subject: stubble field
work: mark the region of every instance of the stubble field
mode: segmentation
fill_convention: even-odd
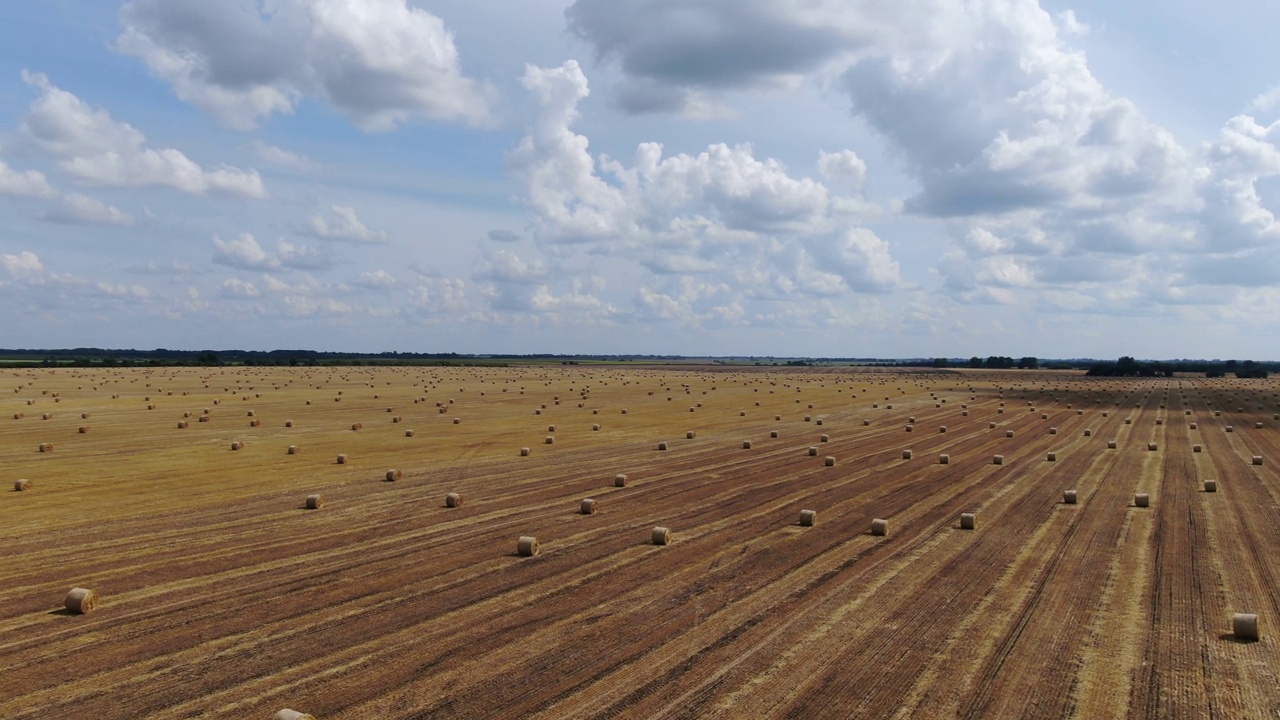
[[[329,720],[436,718],[1280,718],[1280,476],[1280,384],[1273,380],[1101,379],[1044,372],[879,373],[840,369],[578,368],[221,368],[4,371],[0,392],[0,579],[0,718],[267,718],[286,706]],[[72,586],[98,590],[99,608],[81,616],[62,609]],[[1261,640],[1245,641],[1232,634],[1232,614],[1257,613]],[[541,541],[539,556],[517,554],[522,535]],[[671,528],[670,545],[651,543],[654,526]],[[887,536],[869,532],[873,518],[887,520]],[[975,513],[975,529],[960,529],[961,513]],[[799,524],[804,509],[817,512],[813,527]],[[445,507],[448,492],[463,496],[461,507]],[[323,495],[323,507],[305,509],[311,494]],[[580,513],[585,498],[597,500],[595,514]]]

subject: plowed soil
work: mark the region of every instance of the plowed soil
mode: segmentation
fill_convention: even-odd
[[[0,413],[0,718],[266,718],[286,706],[329,720],[453,718],[1280,718],[1280,382],[1205,378],[1103,379],[1038,371],[891,373],[845,369],[530,367],[506,368],[5,370]],[[70,614],[61,603],[72,586],[97,589],[101,604],[89,615]],[[1234,637],[1231,618],[1238,611],[1260,616],[1260,641]],[[520,558],[519,537],[536,536],[542,553]],[[651,544],[654,526],[671,528],[671,545]],[[869,533],[873,517],[889,521],[886,537]],[[976,529],[960,529],[960,513],[976,513]],[[816,510],[816,525],[800,526],[801,509]],[[578,513],[587,497],[597,499],[597,514]],[[444,506],[451,491],[465,496],[461,508]],[[322,494],[323,508],[305,509],[310,494]]]

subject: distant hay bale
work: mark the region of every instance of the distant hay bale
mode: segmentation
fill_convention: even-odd
[[[745,417],[746,415],[746,411],[740,411],[739,415],[741,416],[739,417]]]
[[[827,456],[824,461],[825,467],[834,467],[836,464],[836,458],[833,456]]]
[[[626,487],[628,478],[626,474],[620,474],[615,475],[614,482],[614,487]]]
[[[597,511],[597,501],[594,499],[589,498],[581,500],[579,514],[586,515],[594,515]]]
[[[742,446],[743,449],[751,449],[752,447],[752,442],[749,440],[745,441],[743,441]]]
[[[69,612],[77,614],[86,614],[94,610],[98,604],[99,598],[98,594],[95,590],[83,588],[72,588],[68,593],[64,601],[64,606]]]
[[[1117,447],[1117,441],[1113,440],[1109,441],[1108,440],[1107,447],[1109,449],[1116,449]]]
[[[1158,450],[1158,444],[1155,442],[1148,442],[1148,451],[1153,451],[1153,452]]]
[[[314,716],[286,708],[279,711],[273,716],[273,720],[316,720]]]
[[[990,429],[994,429],[997,427],[997,423],[993,422],[989,422],[988,427]]]
[[[998,465],[1003,465],[1004,459],[1004,455],[993,455],[993,464]]]
[[[804,527],[811,527],[816,525],[816,511],[808,509],[803,509],[800,514],[800,525]]]
[[[454,417],[452,421],[452,424],[457,425],[461,423],[461,418]]]
[[[810,422],[811,420],[811,416],[809,415],[805,415],[804,418],[804,422]]]
[[[902,459],[908,460],[912,459],[913,454],[912,450],[908,449],[904,449],[901,454]],[[812,449],[815,451],[813,454],[817,454],[816,453],[816,448]]]
[[[1252,458],[1252,464],[1255,466],[1262,466],[1264,463],[1263,456],[1259,455],[1253,455]]]
[[[820,442],[826,443],[830,441],[829,435],[825,434],[824,434],[820,436]]]
[[[387,482],[396,482],[402,480],[402,472],[397,469],[391,469],[386,472],[385,478]]]
[[[1144,508],[1149,506],[1150,501],[1148,493],[1136,493],[1134,497],[1134,502],[1135,506]]]
[[[1252,641],[1259,641],[1259,635],[1258,618],[1257,614],[1237,613],[1233,615],[1232,624],[1233,634],[1237,640]]]
[[[1083,432],[1083,436],[1087,437],[1091,437],[1092,435],[1092,430],[1090,429],[1085,429]]]
[[[971,530],[975,529],[976,523],[976,513],[962,513],[960,516],[960,525],[961,529]]]
[[[1051,427],[1049,430],[1049,434],[1054,435],[1058,434],[1058,429],[1055,427]]]
[[[520,450],[520,457],[526,457],[530,455],[531,451],[529,447],[521,447]]]
[[[1077,504],[1077,491],[1073,489],[1064,491],[1063,496],[1063,500],[1064,504]]]
[[[231,443],[231,450],[236,451],[241,450],[244,446],[243,442],[236,441]]]
[[[1007,430],[1006,433],[1006,438],[1013,438],[1015,435],[1013,430]]]
[[[1164,421],[1163,418],[1156,418],[1155,423],[1157,425],[1163,425]]]
[[[348,456],[345,454],[338,454],[336,460],[336,464],[347,464],[348,460]]]
[[[549,425],[548,428],[547,432],[551,432],[552,433],[556,432],[556,426],[554,425]]]
[[[1192,452],[1195,453],[1201,453],[1202,451],[1202,446],[1199,444],[1194,444],[1192,447]]]
[[[254,417],[256,412],[252,410],[248,410],[250,411],[247,411],[247,416],[250,417]]]
[[[554,444],[555,439],[554,436],[546,436],[545,440],[545,444],[549,445]]]
[[[14,492],[21,492],[27,490],[31,488],[31,482],[27,479],[18,479],[14,484]]]
[[[815,422],[816,425],[820,426],[824,423],[823,419],[819,418]]]
[[[1233,433],[1234,431],[1234,427],[1230,425],[1229,425],[1225,427],[1225,432],[1229,433]]]
[[[666,451],[668,448],[668,442],[662,441],[657,444],[657,450],[662,451]]]
[[[90,413],[86,412],[84,412],[80,414],[82,419],[87,419],[90,417]]]
[[[51,413],[45,413],[41,416],[43,420],[49,420],[53,417]],[[149,407],[148,409],[153,409]]]
[[[1125,418],[1124,420],[1124,424],[1128,425],[1132,424],[1132,418]]]
[[[950,459],[948,454],[941,454],[939,457],[939,464],[949,464]]]
[[[254,419],[249,422],[249,426],[252,427],[258,427],[261,425],[261,421],[258,419]]]
[[[904,431],[907,432],[912,432],[914,428],[912,425],[907,425],[905,426],[904,427]]]
[[[298,446],[294,445],[290,445],[287,449],[287,454],[292,455],[297,454],[298,450]]]
[[[445,504],[447,508],[460,508],[464,503],[464,497],[461,493],[451,492],[445,496]]]
[[[362,429],[363,427],[362,423],[354,423],[351,427],[352,432],[353,431],[358,431]]]
[[[1203,484],[1204,492],[1209,493],[1213,493],[1217,491],[1217,485],[1216,480],[1205,480]]]
[[[628,414],[628,410],[626,409],[622,409],[620,413],[624,415]]]
[[[940,426],[939,429],[939,433],[943,433],[943,434],[947,432],[947,426]]]
[[[864,419],[862,422],[863,426],[869,426],[871,421],[868,419]]]
[[[1255,429],[1261,429],[1264,427],[1263,423],[1259,421],[1260,422],[1255,422]]]
[[[319,494],[313,494],[306,497],[306,509],[314,510],[322,508],[325,502],[323,496]]]
[[[414,437],[415,431],[412,429],[408,429],[404,431],[404,436],[409,438]]]
[[[1189,424],[1189,429],[1192,430],[1198,430],[1198,424],[1194,422]]]
[[[779,436],[778,431],[773,429],[770,433],[770,438],[778,438]]]
[[[871,526],[871,534],[875,536],[887,536],[887,519],[872,519]]]
[[[671,532],[669,528],[658,526],[652,529],[651,534],[651,541],[653,545],[664,546],[670,544],[671,540]]]
[[[695,431],[687,431],[686,434],[686,439],[693,439],[697,436],[696,435]]]
[[[1051,462],[1055,462],[1057,458],[1056,452],[1051,451],[1047,453],[1047,461]]]
[[[1041,419],[1044,420],[1048,420],[1049,418],[1048,414],[1041,414]]]

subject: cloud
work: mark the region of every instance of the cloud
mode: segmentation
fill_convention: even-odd
[[[305,232],[315,237],[327,240],[378,244],[388,242],[388,234],[384,231],[370,229],[360,221],[354,208],[340,205],[331,205],[332,220],[327,220],[320,215],[314,215],[309,220]]]
[[[41,215],[40,219],[49,222],[64,224],[111,226],[131,226],[135,223],[132,216],[100,201],[80,194],[67,194],[58,205]]]
[[[353,284],[369,289],[383,289],[395,286],[397,283],[395,277],[383,270],[368,272],[364,272],[359,275]]]
[[[314,170],[317,166],[314,160],[306,156],[286,150],[276,146],[265,143],[259,140],[254,140],[248,144],[249,149],[262,161],[277,166],[302,171]]]
[[[262,271],[282,269],[309,270],[322,270],[331,268],[335,264],[332,256],[309,247],[293,244],[283,240],[278,242],[275,253],[266,252],[251,233],[243,233],[234,239],[224,240],[215,235],[213,239],[214,249],[213,262],[229,267],[244,270],[258,270]]]
[[[155,76],[169,83],[178,97],[208,113],[224,125],[241,130],[252,129],[273,115],[291,113],[305,97],[323,99],[367,132],[386,131],[411,121],[430,120],[479,124],[490,120],[487,92],[463,74],[453,37],[440,18],[403,0],[277,0],[273,2],[208,3],[203,0],[134,0],[121,7],[120,22],[123,29],[115,44],[121,52],[139,58]]]
[[[48,199],[55,197],[57,193],[47,180],[44,174],[36,170],[17,171],[8,166],[4,161],[0,159],[0,195]]]
[[[256,286],[252,283],[233,278],[225,280],[221,285],[220,292],[224,297],[240,299],[253,298],[259,297],[260,293]]]
[[[24,251],[17,254],[0,254],[0,267],[12,278],[22,280],[37,278],[44,273],[44,267],[37,255],[29,251]]]
[[[1078,20],[1073,10],[1067,9],[1055,15],[1058,25],[1064,33],[1071,35],[1087,35],[1091,30],[1090,26]]]
[[[110,187],[165,186],[195,195],[213,193],[252,198],[264,198],[267,194],[257,171],[224,166],[215,170],[206,170],[176,149],[156,149],[147,147],[144,134],[130,125],[115,120],[105,110],[92,108],[78,97],[51,84],[46,75],[23,71],[22,76],[27,83],[41,92],[40,97],[33,102],[22,121],[21,130],[42,152],[58,160],[59,167],[77,181],[87,185]]]

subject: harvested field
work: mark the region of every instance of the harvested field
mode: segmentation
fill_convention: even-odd
[[[0,497],[0,718],[268,718],[286,706],[325,720],[437,718],[1280,718],[1280,423],[1280,383],[1274,380],[1104,379],[1037,371],[900,373],[831,369],[532,367],[505,368],[9,370],[0,400],[0,449],[7,485],[29,478],[29,489]],[[93,613],[73,615],[63,605],[71,587],[99,593]],[[1258,641],[1232,634],[1234,613],[1258,614]],[[537,538],[539,554],[520,556],[520,537]],[[653,544],[654,527],[671,528],[671,545]],[[902,432],[909,419],[947,432]],[[885,537],[870,534],[873,517],[889,521]],[[960,513],[976,513],[974,530],[960,530]],[[323,510],[304,509],[311,495],[323,496]],[[178,430],[186,412],[203,419]],[[810,509],[822,523],[797,522]],[[77,432],[87,413],[93,432]]]

